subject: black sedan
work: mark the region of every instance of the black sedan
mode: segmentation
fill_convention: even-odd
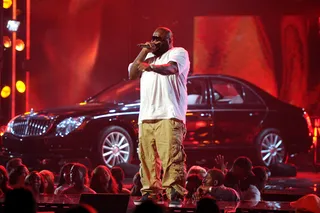
[[[301,152],[307,152],[312,145],[312,128],[309,116],[303,109],[283,102],[270,95],[258,87],[246,81],[234,77],[223,75],[193,75],[188,77],[187,86],[188,90],[187,133],[184,143],[186,152],[198,152],[206,155],[220,149],[228,149],[230,154],[237,155],[240,149],[255,155],[257,160],[255,163],[267,166],[285,161],[289,155]],[[138,79],[134,81],[124,81],[103,91],[81,103],[74,106],[28,112],[14,118],[8,123],[6,131],[3,136],[3,149],[5,154],[9,156],[17,156],[41,160],[48,159],[88,158],[96,163],[104,164],[110,167],[117,164],[130,162],[137,157],[137,142],[140,87]]]

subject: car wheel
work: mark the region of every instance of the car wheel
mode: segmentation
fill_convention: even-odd
[[[278,130],[269,128],[271,129],[266,129],[260,133],[260,134],[257,139],[257,155],[261,165],[268,166],[275,164],[284,163],[285,163],[287,159],[287,153],[286,146],[284,142],[283,138]]]
[[[116,165],[123,163],[129,163],[132,159],[133,153],[133,149],[132,140],[128,132],[123,128],[119,126],[110,126],[105,129],[102,134],[100,141],[98,145],[98,154],[100,164],[106,165],[107,167],[111,168]]]

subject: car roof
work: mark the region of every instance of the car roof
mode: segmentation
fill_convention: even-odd
[[[187,77],[189,78],[194,78],[192,77],[201,78],[214,78],[223,79],[227,80],[234,81],[247,86],[250,88],[261,97],[264,101],[269,102],[280,101],[280,100],[267,92],[263,89],[256,85],[248,81],[241,78],[229,75],[223,74],[192,74]]]
[[[233,81],[237,81],[248,86],[253,87],[253,89],[261,90],[263,92],[269,94],[263,90],[263,89],[252,83],[248,81],[241,78],[229,75],[221,74],[193,74],[188,76],[190,78],[194,77],[209,78],[219,78]]]

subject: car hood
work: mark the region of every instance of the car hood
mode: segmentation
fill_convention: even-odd
[[[138,111],[139,109],[139,104],[128,104],[128,105],[121,103],[117,104],[109,103],[83,103],[85,104],[81,104],[63,107],[47,109],[37,111],[33,112],[38,115],[46,116],[61,117],[69,117],[80,116],[84,115],[88,116],[93,115],[91,116],[97,115],[112,114],[122,112],[127,112]]]

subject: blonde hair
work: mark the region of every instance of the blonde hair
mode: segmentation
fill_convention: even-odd
[[[201,175],[199,176],[203,177],[205,176],[207,172],[206,169],[200,166],[192,166],[189,170],[187,176],[189,176],[193,174],[197,175]]]

